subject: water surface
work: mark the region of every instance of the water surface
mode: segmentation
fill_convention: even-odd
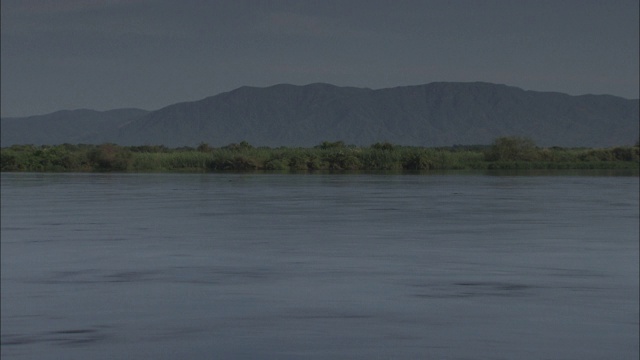
[[[638,177],[590,176],[386,175],[143,174],[2,174],[1,201],[2,359],[225,358],[250,359],[517,359],[635,359],[639,355],[638,214]]]

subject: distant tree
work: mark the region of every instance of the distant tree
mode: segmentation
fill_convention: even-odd
[[[497,138],[486,153],[486,160],[491,161],[526,161],[535,160],[537,147],[532,139],[526,137],[512,136],[503,137]]]
[[[247,142],[248,141],[243,141],[238,144],[236,143],[232,143],[227,145],[222,148],[235,151],[237,151],[252,149],[254,147]]]
[[[371,144],[371,148],[378,150],[383,150],[390,151],[394,149],[394,145],[388,142],[379,143],[381,142],[379,142],[372,145]]]
[[[340,141],[332,142],[328,141],[324,141],[319,145],[315,147],[318,148],[325,150],[339,148],[343,148],[346,146],[344,142],[345,141]]]
[[[197,150],[199,152],[207,153],[210,152],[212,150],[210,146],[206,143],[202,142],[198,145]]]
[[[124,171],[128,169],[132,161],[132,153],[127,148],[123,148],[111,143],[106,143],[89,152],[88,157],[95,170],[102,171]]]

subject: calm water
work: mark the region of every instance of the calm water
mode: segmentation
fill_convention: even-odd
[[[637,359],[639,354],[639,177],[583,176],[391,175],[111,174],[1,174],[1,354],[3,359],[460,359]]]

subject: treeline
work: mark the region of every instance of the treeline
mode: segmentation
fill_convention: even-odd
[[[254,147],[245,142],[217,148],[202,144],[196,148],[188,147],[171,149],[163,146],[120,146],[113,144],[91,145],[82,144],[78,145],[65,144],[53,146],[17,145],[0,149],[0,171],[57,172],[84,172],[103,171],[126,172],[169,172],[173,171],[192,172],[264,170],[297,171],[338,170],[433,170],[484,169],[638,169],[640,161],[640,149],[638,145],[602,149],[584,148],[537,147],[530,139],[519,137],[500,137],[489,146],[457,146],[437,148],[402,146],[386,143],[377,143],[367,147],[347,145],[342,141],[322,143],[312,148],[278,148]]]

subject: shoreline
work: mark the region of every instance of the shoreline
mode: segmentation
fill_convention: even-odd
[[[640,149],[638,145],[607,148],[539,148],[525,138],[499,138],[493,145],[459,146],[432,148],[393,145],[388,143],[379,143],[366,147],[347,145],[341,142],[325,142],[313,148],[276,148],[254,147],[244,142],[214,149],[203,143],[196,148],[185,147],[172,149],[161,146],[121,146],[113,144],[91,145],[16,145],[0,149],[0,172],[53,172],[196,173],[248,171],[309,173],[320,172],[349,172],[353,171],[406,173],[448,171],[452,170],[483,171],[509,170],[518,171],[602,170],[624,170],[636,172],[640,169]]]

